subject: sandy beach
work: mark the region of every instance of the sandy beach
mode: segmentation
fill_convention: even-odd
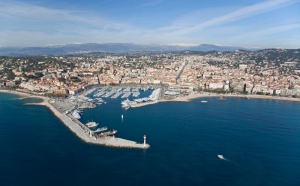
[[[275,96],[257,95],[249,95],[231,94],[225,94],[227,95],[219,94],[204,94],[197,93],[186,96],[178,97],[174,99],[165,100],[165,99],[160,100],[156,101],[149,102],[139,103],[135,105],[131,105],[131,108],[134,108],[141,107],[153,104],[164,102],[188,102],[193,99],[201,98],[216,97],[223,97],[225,100],[226,98],[227,97],[232,97],[250,99],[248,100],[255,99],[268,99],[286,101],[294,101],[299,102],[300,100],[300,98],[295,98],[281,97]]]
[[[24,92],[17,91],[7,90],[1,90],[0,88],[0,94],[1,92],[4,93],[15,94],[20,96],[22,97],[17,99],[35,98],[38,98],[43,100],[41,104],[45,104],[44,105],[48,102],[49,98],[43,96],[35,95]]]
[[[224,95],[212,94],[203,94],[197,93],[192,95],[180,97],[170,100],[162,100],[165,101],[180,101],[187,102],[193,99],[199,98],[214,97],[221,97],[221,96],[225,98],[226,97],[234,97],[241,98],[258,99],[271,99],[275,100],[292,101],[300,101],[300,99],[298,98],[293,98],[283,97],[275,96],[257,95],[241,95],[235,94],[227,95],[229,94]]]

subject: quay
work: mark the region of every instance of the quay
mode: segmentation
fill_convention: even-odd
[[[74,118],[71,114],[65,114],[62,110],[61,112],[57,109],[49,101],[51,100],[48,98],[43,98],[44,101],[40,103],[27,103],[24,105],[40,105],[47,106],[54,114],[57,117],[62,121],[64,125],[70,129],[74,134],[82,140],[87,143],[112,147],[129,148],[147,149],[151,146],[148,144],[146,144],[145,137],[144,138],[144,143],[138,143],[134,141],[128,140],[125,139],[107,136],[102,138],[97,138],[97,137],[94,132],[78,120]]]
[[[130,107],[133,108],[140,107],[148,105],[155,104],[159,102],[157,99],[156,101],[142,102],[144,103],[131,104]]]

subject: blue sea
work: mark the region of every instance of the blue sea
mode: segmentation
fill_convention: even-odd
[[[204,98],[195,99],[189,102],[167,102],[125,110],[121,108],[120,100],[107,99],[107,104],[100,105],[93,109],[85,109],[81,121],[84,123],[92,120],[110,128],[118,130],[117,136],[123,138],[143,143],[143,135],[147,134],[147,141],[152,147],[146,150],[114,148],[87,144],[82,141],[66,128],[60,120],[54,116],[50,110],[41,106],[23,106],[28,102],[36,102],[40,100],[33,99],[17,100],[18,96],[10,94],[0,93],[0,186],[10,185],[14,186],[33,185],[113,185],[176,185],[259,186],[280,186],[284,185],[295,186],[300,186],[300,102],[295,102],[257,99],[231,98],[221,101],[216,98],[205,98],[209,103],[200,103]],[[223,159],[219,159],[218,155],[223,155]]]

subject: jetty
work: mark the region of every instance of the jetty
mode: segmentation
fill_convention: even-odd
[[[160,101],[156,100],[154,101],[153,101],[149,102],[151,101],[140,103],[130,105],[131,108],[141,107],[144,106],[158,103]]]
[[[69,113],[62,112],[58,111],[63,109],[56,109],[54,105],[52,105],[49,101],[51,100],[48,98],[43,98],[44,101],[40,103],[27,103],[24,105],[41,105],[46,106],[53,112],[56,117],[60,119],[65,126],[84,142],[97,145],[102,145],[112,147],[129,148],[148,149],[151,145],[147,144],[144,136],[144,143],[138,143],[134,141],[124,139],[113,136],[98,137],[98,136],[95,131],[91,130],[85,125],[75,118]]]
[[[139,143],[132,141],[119,138],[110,137],[106,137],[102,139],[104,141],[104,145],[108,146],[117,147],[131,148],[135,148],[146,149],[150,147],[150,145],[149,144],[145,144]]]

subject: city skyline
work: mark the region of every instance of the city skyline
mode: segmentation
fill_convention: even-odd
[[[98,43],[127,43],[150,44],[164,44],[197,45],[205,43],[230,46],[238,46],[252,48],[272,48],[276,47],[287,48],[299,48],[300,34],[300,4],[299,0],[247,1],[220,1],[200,2],[192,0],[186,1],[154,0],[141,2],[136,0],[118,1],[88,1],[59,1],[10,1],[5,0],[0,3],[1,8],[0,17],[0,35],[1,39],[0,46],[4,47],[15,46],[45,46],[51,44]]]

